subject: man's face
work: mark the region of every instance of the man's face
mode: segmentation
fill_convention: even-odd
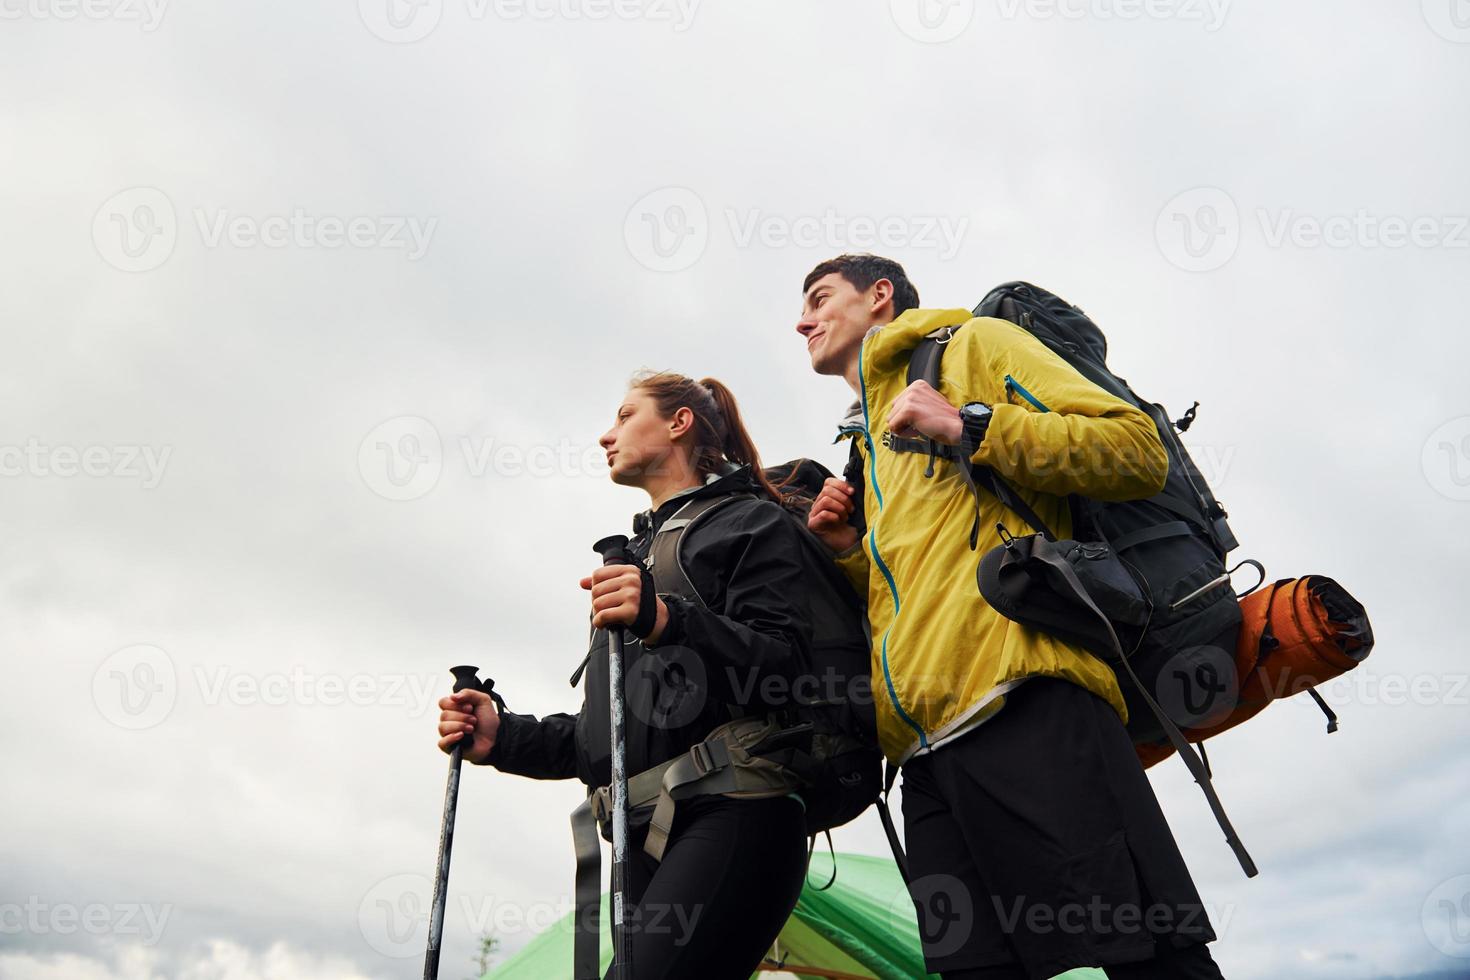
[[[805,338],[813,370],[822,375],[846,375],[849,366],[858,355],[865,335],[874,324],[884,322],[884,314],[892,309],[892,283],[886,279],[879,280],[866,290],[859,291],[841,273],[833,272],[814,282],[804,295],[801,318],[796,326],[797,332]]]

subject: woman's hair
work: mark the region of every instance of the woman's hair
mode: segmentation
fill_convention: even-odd
[[[629,388],[649,393],[662,417],[671,417],[681,408],[688,407],[695,418],[692,461],[700,478],[715,472],[720,463],[726,461],[750,467],[752,476],[764,492],[777,502],[781,502],[782,494],[765,476],[758,451],[743,422],[734,396],[724,384],[713,378],[695,380],[673,372],[649,372],[635,374]]]

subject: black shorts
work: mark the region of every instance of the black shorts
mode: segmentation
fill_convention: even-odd
[[[1009,694],[1003,710],[972,732],[902,767],[904,828],[926,962],[931,973],[1017,966],[1032,978],[1047,978],[1076,967],[1131,963],[1152,958],[1160,942],[1182,947],[1215,939],[1205,910],[1124,727],[1112,706],[1083,688],[1062,680],[1034,677]]]

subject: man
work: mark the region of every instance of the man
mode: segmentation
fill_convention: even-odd
[[[1034,530],[987,492],[977,498],[955,464],[889,448],[891,438],[934,440],[999,473],[1061,537],[1071,533],[1067,493],[1116,500],[1148,497],[1160,491],[1169,463],[1154,425],[1145,414],[1093,385],[1026,332],[1002,320],[972,317],[967,310],[919,310],[917,291],[897,262],[870,255],[844,255],[820,264],[805,278],[800,332],[815,372],[845,378],[858,398],[838,428],[853,443],[852,482],[828,480],[808,522],[868,600],[880,745],[890,763],[901,767],[911,894],[919,910],[927,967],[947,980],[1050,977],[1078,966],[1104,966],[1112,978],[1220,978],[1206,944],[1216,937],[1125,729],[1126,708],[1111,668],[1082,649],[1005,619],[982,599],[975,584],[978,558],[1001,541],[1000,523],[1017,536]],[[905,379],[911,352],[926,334],[962,325],[946,346],[939,389]]]

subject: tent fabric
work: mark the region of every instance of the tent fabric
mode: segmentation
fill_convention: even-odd
[[[831,876],[833,857],[814,854],[806,885],[772,952],[776,960],[765,969],[781,969],[802,978],[841,976],[893,980],[932,977],[924,971],[915,910],[892,859],[843,853],[836,855],[837,878],[830,888],[821,888]],[[572,968],[573,916],[569,914],[490,972],[482,980],[569,977]],[[611,961],[608,898],[603,895],[601,956],[604,970]],[[1062,975],[1066,980],[1106,980],[1104,972],[1094,969],[1078,969]],[[802,966],[820,969],[822,974],[802,973]],[[771,976],[771,972],[756,972],[752,980]]]

